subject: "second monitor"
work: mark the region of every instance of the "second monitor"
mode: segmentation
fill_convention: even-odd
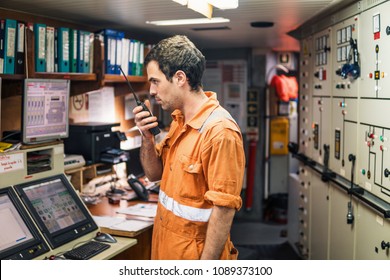
[[[98,227],[90,214],[70,183],[64,174],[59,174],[54,176],[27,183],[21,184],[15,187],[25,205],[48,242],[53,249],[83,236],[99,228]]]

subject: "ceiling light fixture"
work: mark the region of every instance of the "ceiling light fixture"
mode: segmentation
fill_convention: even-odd
[[[229,9],[234,9],[238,8],[239,2],[238,4],[238,0],[206,0],[208,3],[217,8],[220,9],[224,10]]]
[[[224,10],[229,9],[234,9],[238,8],[238,0],[171,0],[182,5],[187,5],[187,7],[197,12],[198,12],[207,17],[210,18],[212,17],[213,7]]]
[[[211,5],[206,1],[192,0],[188,0],[187,7],[205,16],[210,19],[211,18],[212,18],[213,9],[212,5]]]
[[[151,21],[146,21],[147,24],[151,24],[161,26],[180,25],[200,24],[210,24],[217,23],[230,22],[230,20],[225,18],[220,17],[216,17],[214,18],[204,18],[184,19],[171,20]]]

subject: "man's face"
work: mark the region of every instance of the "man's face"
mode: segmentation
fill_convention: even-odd
[[[157,62],[152,61],[148,63],[146,68],[149,82],[150,82],[150,95],[154,97],[157,103],[161,105],[162,109],[168,111],[172,112],[176,109],[180,109],[181,100],[178,94],[177,88],[175,84],[175,78],[172,82],[168,81],[163,73],[159,68]]]

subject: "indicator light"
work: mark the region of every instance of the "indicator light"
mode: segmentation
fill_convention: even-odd
[[[339,105],[342,109],[343,108],[347,107],[347,104],[344,102],[340,102]]]
[[[365,175],[366,174],[366,170],[364,169],[361,170],[362,175]]]

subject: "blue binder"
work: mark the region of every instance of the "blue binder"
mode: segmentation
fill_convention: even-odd
[[[124,36],[124,33],[116,30],[108,29],[104,29],[99,32],[99,34],[103,35],[104,41],[105,72],[108,74],[121,74],[118,72],[120,72],[119,68],[117,64],[117,43],[119,39],[120,36]]]
[[[15,50],[16,40],[16,33],[17,21],[12,19],[5,19],[5,23],[4,44],[4,74],[14,74],[15,72],[15,54],[16,48]]]
[[[35,70],[38,72],[45,72],[46,70],[46,24],[38,23],[34,23],[34,28],[33,26],[35,41],[35,61],[36,65],[35,66]]]
[[[69,53],[70,48],[69,43],[69,28],[63,27],[59,27],[57,30],[57,45],[58,65],[58,72],[70,72],[70,68],[69,61],[70,61],[69,56],[70,51]]]
[[[3,74],[4,72],[4,43],[5,25],[5,21],[4,19],[0,19],[0,74]]]
[[[116,74],[120,75],[121,73],[120,69],[119,68],[121,64],[122,60],[122,55],[123,51],[122,40],[124,37],[124,32],[119,32],[118,30],[116,38],[116,44],[115,59],[114,74]]]

